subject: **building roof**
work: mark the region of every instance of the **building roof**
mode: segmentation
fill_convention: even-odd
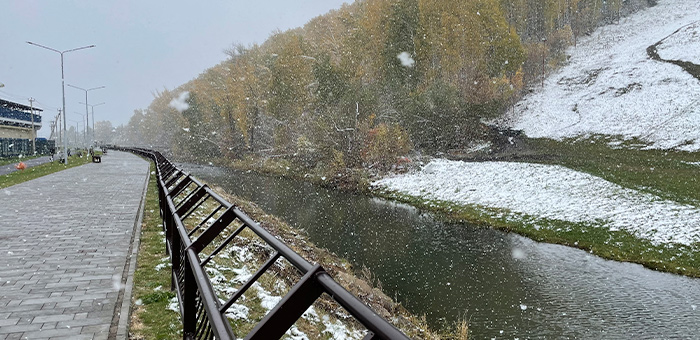
[[[41,116],[36,113],[32,115],[32,107],[0,99],[0,125],[6,125],[27,128],[31,128],[32,119],[35,127],[41,128]],[[34,112],[41,112],[44,110],[37,108],[33,108]]]
[[[8,109],[12,109],[24,111],[31,111],[32,107],[25,105],[8,101],[1,99],[0,100],[0,107],[3,107]],[[32,109],[35,111],[43,112],[43,110],[39,108],[35,107]]]

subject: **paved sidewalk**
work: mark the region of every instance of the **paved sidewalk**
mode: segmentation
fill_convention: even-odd
[[[149,163],[129,153],[110,151],[99,164],[93,163],[66,170],[0,190],[0,339],[110,339],[125,338],[128,312],[122,313],[122,298],[128,305],[131,288],[125,284],[135,261],[128,261],[131,256],[135,226],[141,215],[141,205],[149,170]]]

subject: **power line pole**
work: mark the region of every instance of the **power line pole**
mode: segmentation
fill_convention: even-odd
[[[31,111],[30,116],[31,114],[32,130],[32,135],[33,155],[37,154],[36,153],[36,147],[35,143],[36,139],[36,134],[34,120],[33,102],[35,99],[31,97],[29,99]]]

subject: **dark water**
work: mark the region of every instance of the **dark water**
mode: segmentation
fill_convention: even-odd
[[[431,324],[438,327],[463,317],[469,320],[471,339],[512,338],[658,339],[675,338],[700,339],[700,280],[647,270],[638,265],[604,260],[579,250],[561,246],[534,242],[526,238],[493,230],[443,223],[411,207],[379,199],[327,190],[302,182],[194,165],[182,165],[197,177],[257,203],[263,209],[306,231],[314,242],[350,260],[357,265],[367,265],[380,280],[386,293],[402,302],[407,308],[417,314],[425,313]]]

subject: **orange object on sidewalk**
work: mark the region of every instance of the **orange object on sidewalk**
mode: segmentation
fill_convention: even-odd
[[[22,162],[19,162],[15,167],[17,168],[15,169],[21,170],[25,170],[26,168],[26,164]]]

